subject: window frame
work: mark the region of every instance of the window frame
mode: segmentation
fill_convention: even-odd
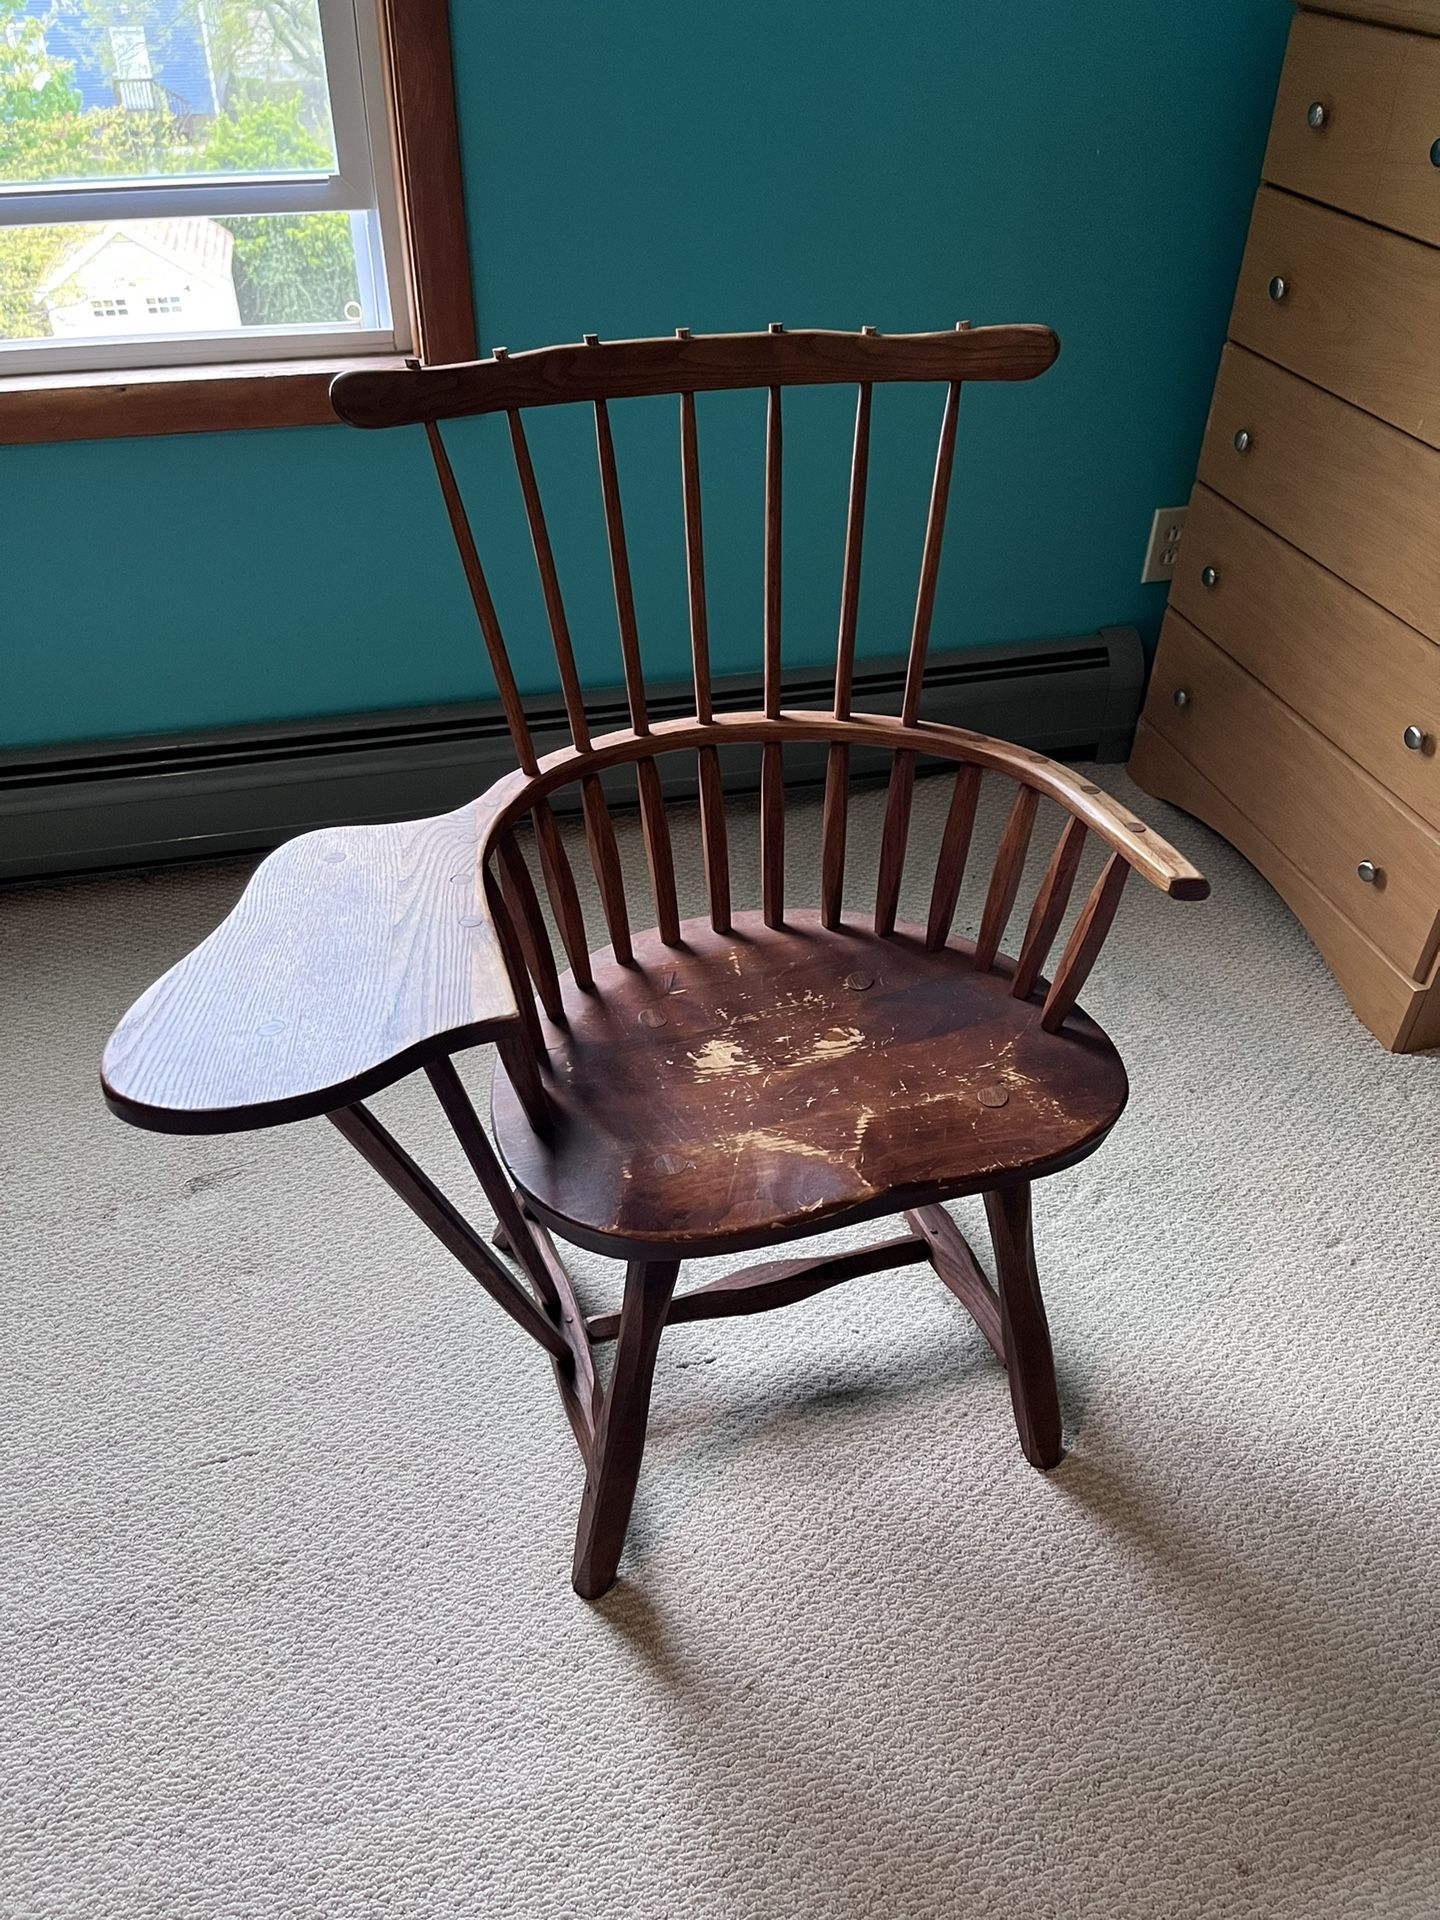
[[[29,370],[0,377],[0,444],[32,444],[134,435],[167,434],[332,423],[327,387],[336,373],[353,367],[397,365],[412,357],[426,364],[473,359],[476,347],[450,42],[448,0],[358,0],[357,11],[374,7],[394,195],[378,193],[396,342],[312,329],[326,338],[312,357],[298,357],[305,329],[288,329],[256,342],[244,360],[203,360],[204,344],[156,342],[128,365]],[[132,184],[108,191],[155,194],[166,188]]]

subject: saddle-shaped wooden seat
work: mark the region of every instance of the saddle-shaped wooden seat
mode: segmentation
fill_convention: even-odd
[[[598,963],[591,992],[562,981],[565,1026],[546,1036],[553,1125],[537,1134],[502,1069],[497,1074],[493,1114],[497,1144],[528,1205],[563,1237],[603,1253],[638,1259],[684,1246],[694,1255],[734,1252],[825,1229],[834,1219],[859,1220],[981,1191],[999,1175],[1032,1178],[1058,1170],[1094,1149],[1124,1107],[1128,1087],[1121,1059],[1100,1029],[1077,1010],[1059,1034],[1043,1031],[1034,1004],[1015,1000],[1009,964],[980,973],[969,941],[927,949],[923,929],[898,926],[886,940],[854,921],[828,931],[815,912],[797,912],[775,930],[757,913],[737,914],[724,934],[702,921],[682,922],[680,944],[668,946],[653,932],[635,940],[632,964]]]
[[[963,382],[1033,378],[1058,350],[1044,327],[964,328],[918,336],[787,332],[557,347],[463,366],[347,373],[332,388],[337,412],[361,427],[423,424],[519,767],[474,803],[432,820],[308,833],[264,860],[228,920],[142,996],[111,1037],[102,1070],[107,1101],[127,1121],[175,1133],[236,1131],[325,1115],[521,1328],[547,1351],[587,1471],[572,1577],[587,1598],[605,1591],[618,1565],[640,1466],[653,1367],[666,1325],[784,1305],[860,1274],[924,1263],[964,1303],[1006,1369],[1022,1448],[1041,1467],[1062,1453],[1054,1370],[1031,1244],[1030,1184],[1095,1150],[1124,1107],[1127,1080],[1115,1047],[1077,1005],[1132,870],[1174,898],[1203,898],[1206,882],[1176,851],[1082,777],[1036,753],[919,716]],[[782,388],[843,381],[857,384],[832,712],[781,707]],[[945,395],[900,715],[851,711],[873,388],[894,381],[937,381]],[[711,692],[696,394],[758,387],[766,397],[762,711],[717,714]],[[656,724],[649,718],[609,402],[664,393],[676,397],[695,713]],[[630,727],[592,737],[523,415],[528,407],[590,406]],[[439,421],[503,412],[573,744],[540,759]],[[498,1223],[497,1254],[363,1103],[369,1094],[418,1069],[426,1073]],[[786,905],[784,749],[795,741],[827,749],[818,904]],[[905,1214],[905,1233],[837,1256],[772,1260],[677,1294],[684,1259],[752,1249],[893,1212]],[[845,904],[850,754],[880,748],[891,762],[878,872],[864,909]],[[723,760],[760,747],[759,911],[734,910]],[[659,761],[678,754],[694,769],[708,914],[682,922]],[[970,941],[953,935],[984,781],[1010,794]],[[601,775],[632,769],[649,895],[633,917]],[[628,1263],[621,1309],[585,1315],[551,1233]],[[953,768],[947,817],[937,845],[910,847],[913,786],[921,756]],[[552,799],[577,801],[607,938],[595,945]],[[1059,806],[1063,825],[1017,937],[1006,947],[1041,801]],[[497,1047],[492,1144],[452,1061],[480,1042]],[[942,1203],[983,1194],[996,1260],[991,1280]],[[931,871],[925,926],[896,924],[907,854]],[[1104,858],[1050,968],[1089,841]],[[602,1387],[595,1355],[613,1340],[615,1364]]]

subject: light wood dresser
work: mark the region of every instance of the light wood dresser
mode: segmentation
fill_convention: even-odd
[[[1388,1049],[1411,1050],[1440,1044],[1440,172],[1440,0],[1346,0],[1342,12],[1300,11],[1294,21],[1264,167],[1154,672],[1130,767],[1140,785],[1214,826],[1268,878],[1310,933],[1355,1012]]]

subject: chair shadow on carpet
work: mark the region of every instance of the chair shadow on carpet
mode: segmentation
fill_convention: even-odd
[[[1440,1839],[1396,1785],[1440,1776],[1440,1602],[1415,1550],[1377,1501],[1368,1527],[1355,1512],[1314,1497],[1315,1459],[1297,1451],[1227,1452],[1228,1435],[1190,1433],[1185,1448],[1225,1490],[1224,1509],[1254,1514],[1254,1531],[1224,1529],[1203,1492],[1181,1489],[1162,1449],[1139,1455],[1123,1432],[1102,1426],[1084,1430],[1061,1468],[1038,1483],[1059,1506],[1053,1553],[1068,1555],[1067,1532],[1105,1549],[1123,1586],[1139,1580],[1146,1598],[1126,1626],[1099,1619],[1082,1632],[1114,1656],[1116,1632],[1131,1638],[1115,1684],[1131,1686],[1141,1732],[1129,1770],[1110,1780],[1117,1831],[1153,1793],[1157,1749],[1185,1728],[1173,1757],[1173,1833],[1161,1826],[1158,1843],[1186,1861],[1186,1886],[1228,1886],[1256,1914],[1321,1920],[1381,1899],[1388,1914],[1431,1913],[1424,1890],[1440,1878]],[[921,1801],[898,1812],[883,1775],[883,1741],[867,1782],[854,1781],[852,1722],[840,1713],[830,1734],[817,1724],[807,1779],[788,1778],[787,1795],[829,1806],[824,1832],[794,1832],[821,1911],[850,1912],[873,1870],[857,1838],[852,1877],[834,1828],[862,1836],[881,1818],[921,1855],[934,1844],[934,1812]],[[1096,1683],[1071,1641],[1053,1671],[1045,1665],[1046,1628],[1021,1580],[1011,1615],[992,1624],[1036,1645],[1039,1691],[1010,1702],[1009,1730],[1028,1767],[1063,1777],[1077,1765],[1064,1690],[1082,1707]],[[628,1644],[679,1703],[687,1743],[703,1737],[691,1722],[715,1710],[705,1674],[685,1649],[692,1624],[683,1610],[646,1592],[642,1570],[653,1543],[639,1533],[639,1570],[601,1605],[604,1627]],[[973,1618],[977,1602],[964,1552],[937,1569],[932,1537],[916,1541],[925,1563],[896,1560],[893,1535],[870,1592],[874,1635],[913,1648],[937,1619]],[[864,1412],[954,1386],[953,1353],[930,1383],[889,1377],[801,1392],[780,1409],[737,1409],[728,1433],[702,1443],[710,1472],[795,1418]],[[914,1747],[944,1752],[957,1780],[976,1764],[965,1728],[975,1698],[962,1666],[952,1691],[936,1697],[929,1724],[908,1727]],[[743,1799],[775,1791],[765,1769],[734,1776],[744,1832]],[[1050,1912],[1037,1881],[1017,1899],[1013,1914]],[[995,1364],[980,1350],[962,1364],[976,1389]],[[794,1704],[783,1690],[773,1696],[776,1739]],[[1154,1913],[1170,1912],[1178,1888],[1156,1884]],[[1067,1865],[1054,1869],[1069,1899],[1078,1894]],[[717,1825],[710,1844],[725,1853],[728,1828]],[[651,1520],[666,1531],[684,1522],[680,1513]],[[885,1599],[903,1592],[910,1617]],[[985,1410],[998,1426],[1004,1404]]]

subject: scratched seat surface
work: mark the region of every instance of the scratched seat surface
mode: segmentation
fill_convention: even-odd
[[[653,932],[635,939],[635,966],[596,963],[594,991],[562,982],[568,1026],[544,1025],[557,1123],[548,1138],[534,1133],[502,1069],[497,1069],[494,1118],[499,1147],[523,1193],[542,1217],[577,1241],[603,1251],[658,1241],[718,1252],[819,1230],[834,1217],[860,1218],[930,1202],[1056,1169],[1097,1145],[1123,1109],[1129,1088],[1120,1058],[1100,1027],[1077,1010],[1059,1034],[1042,1031],[1040,999],[1013,999],[1009,963],[977,973],[964,941],[927,953],[921,930],[902,927],[885,940],[854,924],[828,933],[814,913],[793,913],[778,931],[745,913],[722,935],[700,920],[684,923],[681,947],[665,947]]]

